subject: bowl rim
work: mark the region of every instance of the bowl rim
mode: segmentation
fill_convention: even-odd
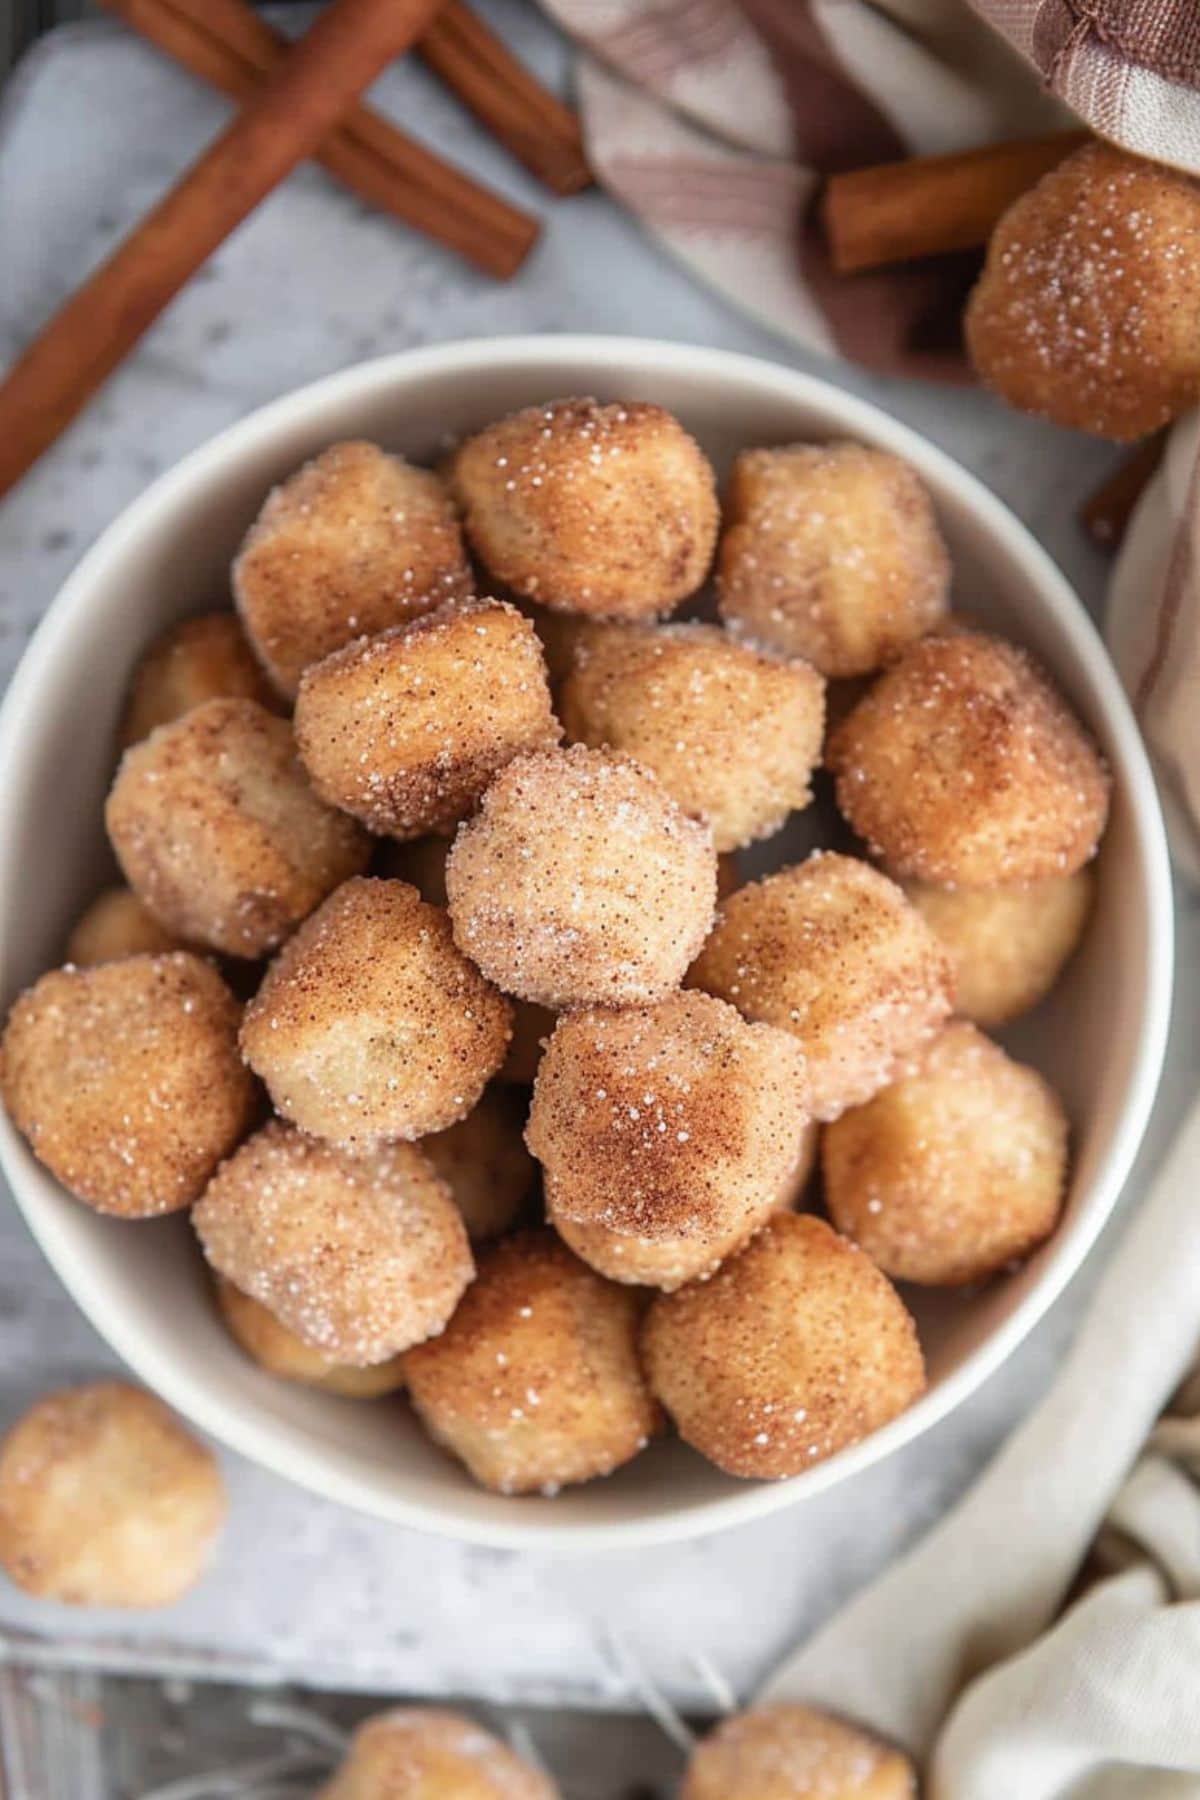
[[[753,1483],[674,1512],[665,1503],[649,1517],[603,1521],[526,1515],[515,1500],[503,1516],[436,1508],[398,1493],[375,1494],[368,1479],[348,1474],[213,1396],[182,1359],[165,1362],[146,1348],[105,1296],[102,1282],[60,1245],[53,1215],[29,1185],[30,1152],[0,1111],[0,1162],[27,1225],[76,1305],[139,1379],[215,1440],[305,1489],[405,1527],[484,1546],[568,1554],[645,1547],[690,1539],[760,1519],[850,1478],[925,1434],[987,1380],[1042,1318],[1084,1261],[1115,1206],[1149,1122],[1166,1050],[1173,976],[1173,903],[1166,837],[1152,769],[1130,705],[1093,621],[1068,581],[1022,521],[971,472],[915,430],[829,380],[754,355],[630,336],[554,333],[454,341],[393,352],[319,378],[255,409],[188,453],[155,481],[106,527],[64,581],[28,644],[0,706],[0,768],[19,766],[27,723],[44,702],[58,662],[68,656],[71,627],[105,565],[121,555],[163,506],[181,497],[230,455],[272,435],[324,405],[352,402],[399,381],[527,368],[532,379],[552,379],[557,365],[590,364],[598,376],[636,364],[647,379],[660,372],[770,385],[786,399],[838,416],[839,428],[897,452],[990,529],[1019,575],[1055,618],[1101,709],[1128,792],[1137,868],[1150,924],[1138,1044],[1109,1149],[1069,1235],[1056,1240],[1035,1284],[987,1338],[907,1412],[859,1443],[790,1481]],[[11,881],[4,856],[13,830],[11,782],[0,786],[0,881]]]

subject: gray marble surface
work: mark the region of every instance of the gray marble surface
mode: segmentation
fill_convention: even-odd
[[[315,1501],[257,1469],[225,1457],[234,1507],[220,1559],[204,1586],[169,1616],[146,1623],[70,1615],[0,1592],[0,1631],[25,1663],[69,1658],[129,1669],[154,1664],[263,1680],[278,1676],[343,1687],[607,1705],[636,1702],[642,1670],[686,1706],[711,1702],[710,1667],[745,1694],[776,1657],[946,1507],[1047,1383],[1118,1224],[1086,1270],[1006,1368],[949,1421],[857,1481],[753,1528],[667,1550],[573,1561],[466,1548],[393,1529]],[[158,471],[248,409],[302,382],[378,352],[436,340],[530,330],[596,330],[653,335],[807,361],[698,289],[598,193],[553,206],[543,242],[516,283],[499,288],[360,206],[308,169],[265,205],[181,297],[82,420],[0,509],[0,678],[8,675],[41,612],[85,546]],[[222,106],[121,31],[101,23],[58,31],[21,66],[0,111],[0,354],[15,348],[214,131]],[[982,395],[888,382],[841,367],[835,377],[905,419],[975,470],[1024,518],[1098,610],[1106,569],[1075,526],[1074,509],[1111,458],[1105,450],[1005,413]],[[84,1324],[7,1204],[0,1207],[0,1426],[37,1390],[112,1367],[113,1357]],[[418,68],[404,64],[381,81],[377,100],[438,147],[534,208],[543,199]],[[1200,1049],[1192,976],[1200,934],[1191,906],[1181,924],[1182,1002],[1156,1128],[1124,1205],[1130,1205],[1197,1079]],[[486,0],[486,8],[513,43],[551,79],[565,80],[566,52],[538,15],[517,0]]]

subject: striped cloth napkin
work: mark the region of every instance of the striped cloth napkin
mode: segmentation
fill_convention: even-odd
[[[957,319],[975,264],[967,258],[838,278],[831,274],[806,204],[822,174],[913,154],[930,154],[1047,132],[1080,119],[1127,149],[1200,175],[1200,4],[1195,0],[976,0],[973,12],[963,0],[543,0],[581,48],[579,90],[590,152],[600,180],[687,267],[737,305],[806,349],[921,378],[965,379]],[[1107,627],[1113,655],[1134,699],[1168,793],[1177,854],[1200,875],[1200,518],[1196,429],[1188,420],[1177,428],[1164,470],[1143,502],[1113,583]]]

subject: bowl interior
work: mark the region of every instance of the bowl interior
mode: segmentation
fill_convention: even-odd
[[[929,1396],[885,1431],[793,1481],[769,1487],[732,1482],[677,1444],[660,1444],[612,1478],[548,1501],[487,1496],[424,1439],[401,1403],[355,1404],[286,1385],[259,1372],[233,1347],[215,1318],[186,1220],[130,1225],[98,1217],[63,1193],[0,1118],[0,1152],[21,1206],[57,1271],[96,1326],[147,1382],[213,1434],[315,1490],[397,1520],[488,1542],[590,1545],[666,1539],[745,1519],[836,1481],[918,1434],[984,1378],[1028,1330],[1082,1258],[1113,1203],[1145,1124],[1162,1056],[1170,977],[1170,900],[1160,818],[1140,740],[1098,639],[1062,578],[1011,515],[946,457],[875,409],[821,382],[744,357],[621,340],[556,338],[458,346],[401,355],[328,379],[250,417],[164,477],[106,533],[58,597],[11,688],[0,733],[0,1003],[58,960],[69,924],[113,869],[100,824],[123,688],[136,654],[159,628],[188,613],[228,602],[228,563],[269,485],[336,437],[367,436],[419,459],[433,458],[450,438],[514,407],[569,392],[654,400],[677,412],[724,472],[738,447],[810,437],[852,436],[893,448],[917,464],[932,489],[955,563],[955,604],[1028,645],[1048,666],[1102,743],[1116,776],[1111,824],[1100,859],[1098,902],[1086,941],[1059,990],[1008,1041],[1058,1085],[1074,1120],[1074,1171],[1066,1217],[1055,1239],[1021,1271],[970,1297],[911,1294],[932,1371]]]

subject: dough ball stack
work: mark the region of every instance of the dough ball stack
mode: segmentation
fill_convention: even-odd
[[[105,824],[124,885],[104,888],[65,934],[67,960],[16,999],[3,1037],[2,1098],[36,1156],[84,1205],[131,1221],[187,1209],[229,1358],[241,1356],[247,1393],[273,1378],[378,1411],[381,1456],[405,1454],[387,1411],[405,1407],[461,1471],[496,1494],[544,1496],[621,1470],[668,1427],[729,1476],[793,1478],[888,1423],[923,1392],[918,1329],[895,1282],[967,1288],[998,1277],[1050,1237],[1069,1195],[1069,1120],[1045,1078],[987,1037],[1043,1001],[1085,935],[1110,788],[1101,752],[1031,656],[999,637],[949,624],[950,561],[931,498],[914,469],[870,445],[750,445],[733,461],[723,523],[714,468],[681,423],[655,404],[568,398],[517,412],[460,442],[439,476],[367,442],[333,444],[270,495],[232,564],[236,611],[189,619],[158,637],[132,671]],[[416,1713],[366,1729],[328,1793],[365,1794],[397,1760],[436,1793],[517,1793],[524,1777]],[[812,1792],[901,1794],[894,1765],[788,1717],[760,1725],[765,1765],[826,1771]],[[0,1557],[55,1593],[108,1593],[93,1561],[62,1568],[49,1489],[43,1547],[18,1505],[10,1556],[0,1455]],[[688,1794],[737,1794],[729,1726],[699,1752]],[[775,836],[801,813],[814,852],[801,860]],[[167,1591],[152,1558],[141,1590],[117,1558],[112,1589]],[[123,1401],[83,1409],[97,1433]],[[150,1429],[135,1406],[121,1431]]]

